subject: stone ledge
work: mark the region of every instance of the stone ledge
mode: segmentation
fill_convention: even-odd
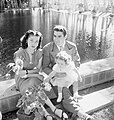
[[[85,89],[85,88],[99,84],[103,83],[107,81],[112,80],[114,79],[114,57],[110,57],[112,58],[109,58],[98,60],[85,63],[81,64],[79,71],[83,79],[82,84],[80,81],[79,84],[79,90]]]
[[[16,107],[18,99],[21,97],[20,92],[16,90],[16,87],[14,83],[13,85],[6,89],[7,90],[3,92],[0,96],[0,110],[3,114],[4,113],[18,109]]]
[[[91,62],[81,64],[79,71],[81,73],[83,80],[82,82],[79,82],[79,90],[81,90],[89,87],[92,86],[103,83],[107,81],[112,80],[114,79],[114,57],[111,58],[103,59]],[[15,80],[13,79],[6,81],[1,81],[0,84],[0,110],[3,114],[4,113],[17,109],[16,106],[17,102],[20,97],[20,93],[15,88]],[[85,95],[83,101],[85,101],[84,104],[90,100],[94,99],[95,98],[95,94],[97,94],[97,99],[101,98],[100,97],[97,93],[91,93],[93,94]],[[43,73],[40,74],[42,74],[46,77],[47,76]],[[111,103],[111,101],[108,102]],[[80,103],[83,104],[83,103],[84,102]],[[86,107],[86,105],[83,106]],[[88,111],[90,110],[85,110]],[[88,99],[86,99],[87,97]],[[99,91],[98,92],[99,94]]]

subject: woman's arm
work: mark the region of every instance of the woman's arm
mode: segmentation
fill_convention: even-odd
[[[19,73],[22,78],[25,75],[28,74],[29,75],[29,74],[39,74],[39,72],[41,71],[41,63],[42,63],[42,58],[40,58],[39,63],[33,70],[22,70],[21,68],[20,70]],[[30,75],[31,76],[31,75]],[[33,75],[32,76],[33,76]]]
[[[20,69],[19,72],[20,77],[21,77],[27,74],[38,74],[39,72],[39,70],[38,69],[28,70],[24,70]]]
[[[23,76],[20,78],[25,78],[32,77],[36,77],[41,80],[43,81],[44,80],[44,76],[39,74],[27,74]]]

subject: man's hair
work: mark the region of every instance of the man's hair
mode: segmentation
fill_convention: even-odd
[[[67,30],[65,26],[60,25],[56,25],[53,29],[53,31],[62,32],[65,37],[67,34]]]

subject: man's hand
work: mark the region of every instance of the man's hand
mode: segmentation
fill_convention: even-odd
[[[82,81],[82,77],[80,76],[79,75],[78,79],[81,83]]]

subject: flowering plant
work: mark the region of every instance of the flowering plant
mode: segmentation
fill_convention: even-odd
[[[11,75],[10,74],[11,71],[15,72],[17,75],[19,72],[19,70],[23,68],[23,61],[22,57],[19,57],[18,59],[17,57],[15,63],[10,63],[6,66],[10,68],[6,74],[1,77],[2,78],[9,79]]]
[[[8,67],[12,67],[11,70],[17,74],[19,73],[19,70],[23,68],[23,60],[21,58],[17,58],[15,61],[15,63],[10,63],[9,62]]]
[[[47,97],[44,91],[44,90],[49,91],[50,91],[51,87],[49,83],[45,82],[40,85],[38,85],[28,89],[29,90],[26,90],[25,94],[18,100],[17,107],[22,108],[22,110],[23,110],[25,114],[29,115],[30,113],[34,112],[35,116],[34,120],[39,120],[42,118],[40,117],[44,115],[43,107],[43,103],[44,105],[46,98],[47,100]]]

